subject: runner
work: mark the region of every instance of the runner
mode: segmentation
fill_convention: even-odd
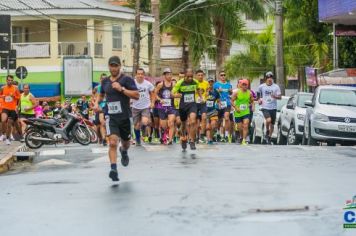
[[[219,93],[216,92],[213,88],[214,81],[213,77],[208,79],[209,87],[206,94],[208,94],[206,103],[207,109],[207,120],[206,133],[208,141],[208,144],[213,144],[213,136],[218,126],[217,121],[218,123],[218,112],[217,105],[219,102]]]
[[[266,76],[266,81],[265,83],[260,85],[258,89],[259,99],[259,103],[261,106],[262,110],[266,123],[266,132],[265,137],[266,135],[265,141],[266,139],[267,144],[271,144],[271,139],[274,129],[274,125],[276,120],[277,106],[277,100],[281,100],[281,91],[279,86],[273,82],[273,73],[271,72],[267,72],[265,78]]]
[[[252,106],[252,111],[254,111],[254,100],[253,95],[249,89],[248,88],[249,81],[245,79],[240,81],[241,86],[237,91],[233,93],[231,100],[232,101],[232,105],[235,109],[234,114],[235,121],[237,124],[237,128],[239,132],[240,137],[242,138],[241,145],[247,145],[246,139],[248,134],[249,123],[250,115],[250,106]]]
[[[230,97],[232,93],[232,88],[231,84],[227,82],[226,78],[226,74],[224,71],[220,71],[219,75],[220,81],[216,82],[214,85],[214,90],[218,92],[220,96],[219,109],[219,119],[224,119],[220,121],[220,126],[222,129],[221,136],[223,136],[221,140],[223,142],[227,142],[227,138],[230,143],[232,138],[231,136],[230,121],[231,102]]]
[[[165,68],[163,72],[164,80],[158,84],[155,90],[156,97],[159,102],[158,110],[159,114],[160,121],[161,137],[161,143],[165,144],[172,145],[173,141],[173,137],[175,132],[175,125],[176,111],[174,107],[174,101],[172,93],[172,90],[175,84],[172,81],[172,73],[170,68]],[[168,132],[166,131],[168,127]]]
[[[20,94],[19,90],[17,86],[13,85],[13,80],[14,80],[12,75],[8,75],[6,79],[7,84],[0,89],[0,95],[4,100],[2,112],[1,114],[2,130],[6,135],[6,138],[5,143],[8,145],[12,144],[11,143],[10,138],[12,130],[13,124],[17,121],[18,117],[16,110],[17,110],[17,105],[18,101],[20,98]]]
[[[196,102],[195,95],[198,89],[198,82],[193,79],[194,74],[192,69],[187,69],[185,78],[177,82],[173,89],[174,98],[175,97],[181,98],[179,109],[179,111],[182,123],[181,128],[180,138],[183,151],[187,149],[188,135],[189,137],[189,141],[191,150],[196,150],[195,141],[197,127],[196,129],[197,122],[196,124],[197,116],[197,106]],[[189,135],[186,133],[189,132]]]
[[[101,81],[101,90],[97,98],[94,110],[99,111],[99,104],[104,98],[106,94],[108,113],[106,122],[107,126],[107,134],[109,137],[109,157],[111,165],[111,170],[108,176],[114,181],[119,181],[117,169],[117,150],[119,139],[121,139],[121,145],[120,149],[121,157],[121,162],[123,166],[128,166],[129,162],[128,150],[130,145],[131,132],[130,115],[131,117],[130,104],[130,98],[138,100],[140,96],[134,81],[131,77],[126,76],[120,72],[121,66],[121,62],[118,56],[112,56],[108,62],[111,75]]]
[[[29,118],[33,118],[35,117],[35,113],[34,108],[36,105],[36,100],[34,96],[30,92],[30,87],[28,84],[24,84],[23,87],[23,92],[21,95],[19,104],[20,110],[20,121],[22,133],[23,135],[25,132],[25,130],[27,126],[25,122],[23,121]]]
[[[196,78],[198,82],[198,88],[196,96],[197,110],[197,114],[198,122],[197,127],[201,127],[198,131],[198,140],[203,143],[206,142],[205,137],[206,132],[206,128],[207,116],[206,117],[207,111],[207,107],[206,102],[208,93],[207,92],[207,91],[209,87],[209,83],[205,80],[204,79],[204,72],[201,70],[197,70],[196,73]]]
[[[136,75],[135,84],[138,89],[140,96],[139,100],[132,100],[132,114],[134,126],[134,130],[136,141],[136,146],[141,146],[141,125],[144,134],[145,142],[147,142],[149,131],[148,131],[150,123],[151,123],[150,118],[150,108],[153,108],[155,99],[154,88],[153,84],[148,81],[144,79],[145,75],[144,69],[140,68],[136,71]]]

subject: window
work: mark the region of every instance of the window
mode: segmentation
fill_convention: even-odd
[[[22,43],[23,41],[23,37],[22,39],[23,33],[23,28],[21,27],[16,26],[12,27],[12,43]]]
[[[133,25],[130,30],[131,38],[131,48],[134,48],[135,32],[135,28]]]
[[[113,26],[112,29],[113,48],[114,49],[116,49],[121,50],[122,48],[122,27],[120,26]]]

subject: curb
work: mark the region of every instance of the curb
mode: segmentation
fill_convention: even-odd
[[[16,152],[22,148],[24,148],[25,144],[24,146],[23,144],[13,149],[13,151],[9,152],[4,158],[0,160],[0,174],[2,174],[6,172],[10,169],[13,164],[15,160],[15,156]]]

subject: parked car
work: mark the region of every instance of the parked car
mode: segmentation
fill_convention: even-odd
[[[265,142],[265,133],[266,135],[265,120],[263,114],[257,102],[255,104],[255,112],[252,119],[251,126],[251,142],[257,144],[259,143],[264,144]],[[274,126],[274,130],[272,136],[272,143],[276,143],[278,127],[277,126],[277,121],[279,120],[280,112],[282,107],[287,104],[289,97],[283,95],[281,100],[277,100],[277,109],[276,122]]]
[[[329,145],[335,145],[336,143],[345,144],[345,145],[349,144],[356,145],[356,87],[336,86],[331,86],[320,86],[317,88],[311,101],[306,101],[304,105],[308,106],[306,113],[304,124],[303,144],[316,145],[320,142],[325,142]]]
[[[278,126],[277,139],[277,144],[283,145],[285,144],[292,145],[296,145],[301,143],[303,135],[304,127],[304,121],[306,110],[305,101],[311,100],[313,95],[312,93],[298,92],[290,97],[286,105],[282,107],[279,118],[277,126]]]

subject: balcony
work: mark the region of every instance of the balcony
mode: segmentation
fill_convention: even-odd
[[[13,43],[12,45],[12,49],[16,50],[17,55],[16,53],[17,58],[49,58],[50,56],[50,43],[48,42],[37,42],[35,43]]]
[[[95,43],[95,52],[94,56],[97,58],[103,58],[103,44],[101,43]]]
[[[67,56],[74,56],[72,57],[81,56],[89,56],[90,54],[90,44],[87,42],[60,42],[58,46],[58,52],[60,57]]]

